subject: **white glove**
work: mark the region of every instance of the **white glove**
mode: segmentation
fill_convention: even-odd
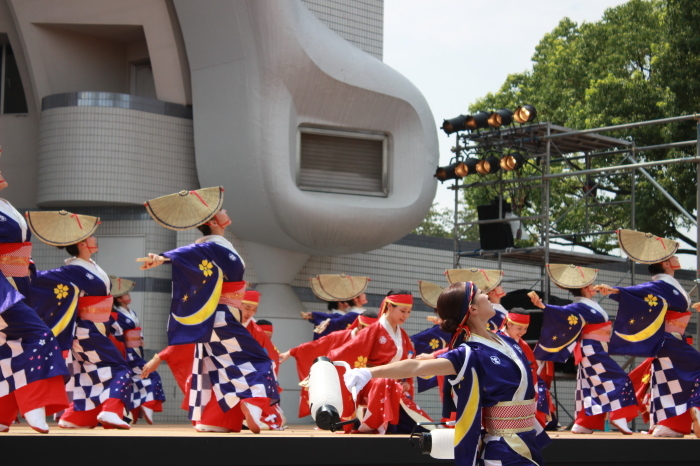
[[[372,378],[371,372],[366,368],[360,368],[358,369],[352,369],[346,372],[344,376],[344,381],[346,386],[351,393],[354,387],[358,394]]]

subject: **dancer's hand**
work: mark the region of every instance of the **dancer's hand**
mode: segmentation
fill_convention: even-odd
[[[531,291],[527,294],[529,298],[530,297],[532,303],[537,307],[543,309],[545,308],[545,306],[541,299],[535,291]]]
[[[351,393],[353,388],[355,388],[358,394],[372,378],[372,375],[368,368],[361,368],[357,369],[352,369],[346,372],[344,376],[344,381],[347,388]]]
[[[692,304],[691,307],[697,311],[700,312],[700,302],[699,302]]]
[[[437,316],[434,316],[430,315],[426,317],[427,320],[437,325],[440,325],[443,321],[442,319]]]
[[[290,356],[290,351],[287,351],[279,354],[279,359],[280,365],[286,361]]]
[[[417,360],[422,360],[435,359],[435,357],[434,353],[421,353],[414,358]]]
[[[137,262],[141,262],[143,263],[140,267],[141,270],[145,270],[157,267],[161,265],[165,262],[169,260],[165,257],[155,254],[149,252],[148,257],[140,258],[136,259]]]
[[[148,377],[151,373],[157,369],[162,361],[159,357],[158,353],[156,353],[151,360],[146,363],[143,367],[140,376],[141,379],[149,378]]]
[[[595,285],[594,288],[600,293],[605,296],[607,296],[611,294],[619,294],[619,289],[617,289],[605,284],[601,284],[599,285]]]
[[[311,312],[306,312],[302,311],[300,312],[303,319],[307,320],[311,320],[312,316]]]

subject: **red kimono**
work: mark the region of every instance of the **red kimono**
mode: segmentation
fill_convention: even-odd
[[[158,354],[159,358],[167,363],[176,381],[184,396],[181,407],[185,410],[189,409],[188,399],[189,389],[189,382],[191,378],[194,361],[195,351],[195,344],[174,345],[169,346],[162,350]]]
[[[358,417],[361,423],[358,431],[364,433],[373,432],[386,433],[388,426],[399,424],[401,407],[414,422],[431,422],[430,417],[416,405],[413,399],[413,379],[398,380],[378,378],[371,380],[357,395],[357,405],[366,408]],[[393,362],[415,357],[415,350],[408,335],[402,328],[398,327],[396,333],[392,332],[384,314],[378,321],[358,333],[356,337],[342,346],[330,352],[327,356],[333,361],[345,361],[353,368],[380,366]],[[343,418],[348,419],[355,417],[355,406],[344,384],[340,384],[345,395]],[[408,383],[408,391],[404,390],[402,382]]]

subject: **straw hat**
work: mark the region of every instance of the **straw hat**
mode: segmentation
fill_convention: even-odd
[[[350,300],[365,292],[370,278],[365,277],[349,276],[341,274],[339,275],[320,275],[311,279],[311,287],[316,296],[325,301],[345,301]]]
[[[109,274],[109,276],[111,283],[111,295],[116,298],[128,294],[135,286],[135,282],[127,279],[123,279]]]
[[[652,264],[662,262],[669,259],[675,254],[679,247],[679,243],[673,240],[659,237],[650,233],[646,233],[632,230],[621,229],[617,231],[618,238],[618,242],[621,248],[630,259],[636,262],[644,264]]]
[[[85,240],[93,235],[100,223],[100,219],[97,217],[75,214],[63,210],[61,211],[40,211],[26,212],[25,215],[28,224],[32,232],[38,239],[47,244],[53,246],[67,246],[75,244]]]
[[[449,269],[444,272],[450,284],[469,281],[473,282],[482,292],[487,293],[497,287],[501,282],[504,273],[500,270],[494,270],[471,268],[473,269]]]
[[[583,288],[594,282],[597,276],[598,269],[576,266],[572,264],[546,264],[548,274],[553,282],[559,287],[568,289],[577,288]]]
[[[438,285],[430,282],[424,281],[419,281],[419,290],[421,298],[425,304],[433,308],[437,308],[437,304],[438,298],[444,289]]]
[[[219,186],[190,191],[185,190],[148,201],[144,204],[148,212],[155,221],[164,227],[173,230],[185,230],[194,228],[207,222],[222,208],[224,188]]]

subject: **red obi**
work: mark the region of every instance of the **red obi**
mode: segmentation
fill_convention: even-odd
[[[690,312],[685,312],[667,311],[665,317],[665,332],[672,333],[677,333],[683,335],[691,317],[692,313]]]
[[[29,241],[24,243],[0,243],[0,272],[6,277],[25,277],[29,275],[29,269],[32,247]]]
[[[133,329],[128,329],[124,331],[125,343],[126,348],[135,348],[143,346],[142,329],[141,327],[137,327]]]
[[[113,296],[110,295],[106,296],[90,296],[80,297],[78,301],[78,316],[79,318],[97,323],[101,323],[108,322],[111,314],[113,303]]]
[[[240,308],[242,299],[243,299],[245,293],[246,283],[244,280],[239,282],[223,282],[221,295],[219,300],[219,304],[224,304],[231,307]]]
[[[603,323],[597,324],[588,324],[584,326],[581,333],[582,335],[581,339],[590,339],[599,341],[604,342],[609,342],[611,337],[612,329],[612,322],[608,321]]]

